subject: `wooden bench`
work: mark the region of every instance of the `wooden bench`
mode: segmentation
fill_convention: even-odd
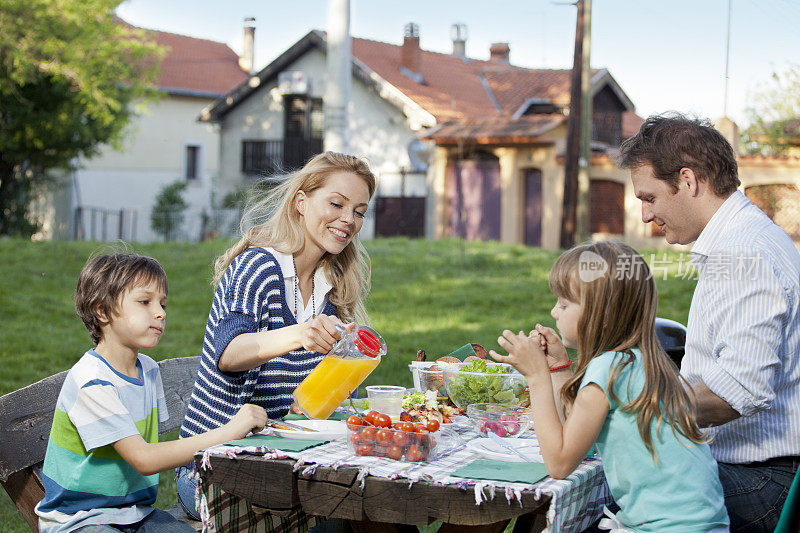
[[[64,371],[6,395],[0,397],[0,474],[1,483],[32,530],[38,532],[38,518],[33,508],[45,496],[41,476],[41,470],[47,446],[57,399],[67,371]],[[200,358],[195,356],[163,360],[159,363],[168,411],[171,417],[159,426],[159,435],[180,429],[194,384]],[[171,514],[184,520],[196,529],[200,529],[200,522],[189,520],[178,505],[166,510]]]

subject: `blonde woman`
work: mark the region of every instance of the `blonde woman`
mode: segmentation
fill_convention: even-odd
[[[693,398],[684,388],[677,370],[658,342],[654,328],[657,306],[656,285],[644,260],[632,247],[619,243],[602,242],[577,246],[561,255],[550,272],[550,289],[558,299],[551,312],[562,339],[551,329],[536,325],[540,337],[505,330],[497,343],[510,354],[504,357],[491,350],[494,359],[512,364],[529,380],[534,422],[544,462],[551,477],[563,478],[570,474],[596,444],[612,495],[622,510],[599,524],[601,528],[621,532],[727,532],[729,523],[716,464],[695,419]],[[565,423],[559,419],[551,378],[552,371],[567,373],[560,397],[569,409]],[[572,376],[565,346],[577,349],[578,359]]]
[[[357,321],[365,323],[367,318],[363,302],[369,288],[370,273],[367,254],[358,238],[370,199],[376,189],[376,180],[366,163],[353,156],[328,152],[317,156],[248,208],[242,222],[256,222],[238,242],[216,260],[214,282],[216,288],[206,328],[200,367],[179,436],[183,439],[224,425],[243,404],[250,403],[264,407],[269,417],[280,417],[296,409],[292,404],[292,392],[321,360],[339,337],[335,325]],[[178,470],[178,495],[187,513],[194,516],[194,490],[196,485],[191,464]]]

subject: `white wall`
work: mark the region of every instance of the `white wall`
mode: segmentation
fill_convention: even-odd
[[[354,79],[348,111],[348,122],[349,152],[368,161],[371,168],[378,178],[378,196],[399,196],[401,185],[400,167],[409,168],[408,145],[415,137],[415,133],[409,126],[406,118],[399,109],[386,101],[359,79]],[[242,140],[279,140],[283,138],[284,116],[282,96],[277,88],[277,83],[273,81],[261,88],[227,114],[221,129],[221,142],[219,192],[220,196],[241,186],[253,183],[258,178],[241,173]],[[322,98],[325,91],[326,71],[325,54],[317,49],[313,49],[288,67],[286,71],[304,71],[310,80],[311,97]],[[405,193],[410,196],[426,196],[426,179],[424,175],[406,176]],[[361,231],[361,238],[371,238],[374,234],[374,218],[369,215]]]
[[[137,240],[147,242],[161,238],[151,230],[149,215],[156,196],[164,185],[185,179],[186,146],[193,145],[200,146],[197,179],[191,180],[183,196],[188,202],[186,235],[191,239],[199,235],[199,213],[211,205],[212,184],[216,177],[219,166],[219,135],[210,124],[197,122],[197,118],[204,107],[211,103],[212,99],[180,96],[166,96],[156,103],[148,103],[128,127],[127,135],[119,149],[104,145],[99,155],[89,160],[80,161],[72,191],[72,206],[104,208],[116,211],[123,209],[137,213],[137,226],[133,232]],[[117,225],[110,233],[110,238],[117,238]]]

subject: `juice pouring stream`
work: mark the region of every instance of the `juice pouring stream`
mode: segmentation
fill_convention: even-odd
[[[325,357],[294,391],[293,396],[303,413],[310,418],[327,419],[352,391],[356,389],[380,362],[382,356],[387,353],[386,343],[376,331],[369,327],[356,324],[352,331],[347,331],[344,327],[336,326],[341,334],[340,340],[336,342],[331,350]]]

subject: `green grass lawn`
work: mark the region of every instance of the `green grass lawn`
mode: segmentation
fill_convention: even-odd
[[[372,262],[372,290],[366,304],[374,326],[385,338],[390,353],[367,380],[366,384],[388,383],[412,386],[408,365],[419,349],[425,349],[431,358],[439,357],[471,341],[497,350],[496,338],[503,329],[530,330],[536,322],[555,327],[549,312],[554,302],[547,285],[548,271],[559,253],[521,246],[453,240],[429,241],[396,238],[372,240],[366,243]],[[113,246],[80,242],[34,242],[0,239],[0,396],[70,367],[90,346],[90,337],[75,313],[72,298],[78,274],[89,255],[99,250],[113,250]],[[159,346],[147,353],[157,360],[178,356],[199,355],[213,290],[209,284],[215,259],[230,243],[222,240],[203,243],[182,243],[131,245],[133,251],[158,258],[166,270],[170,284],[167,328]],[[695,282],[678,276],[686,264],[685,257],[675,253],[643,253],[653,263],[660,294],[659,315],[685,324]],[[5,492],[0,490],[0,532],[28,531]],[[162,474],[157,506],[162,507],[176,503],[172,474]],[[666,278],[661,280],[665,260],[670,262]]]

